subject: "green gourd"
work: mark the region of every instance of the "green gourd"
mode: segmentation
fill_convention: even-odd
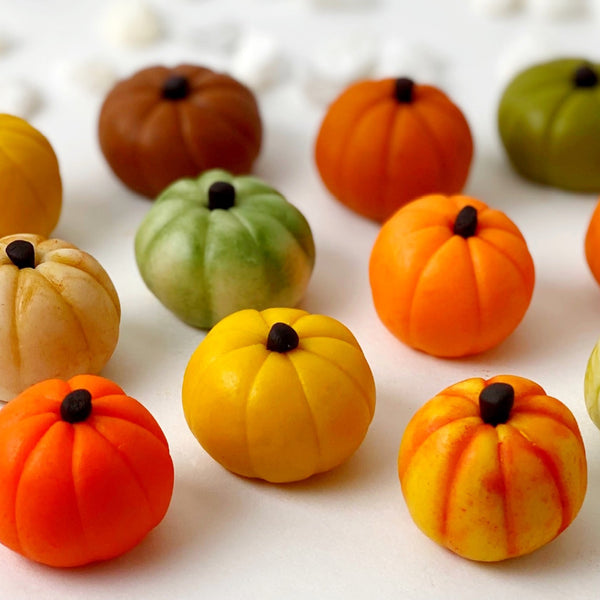
[[[203,173],[196,179],[184,178],[169,186],[160,194],[140,225],[135,237],[135,254],[138,267],[145,284],[163,304],[185,322],[195,327],[208,329],[228,314],[246,308],[293,307],[301,300],[311,275],[315,258],[315,249],[311,230],[304,216],[277,191],[254,176],[234,176],[223,170],[215,169]]]
[[[523,176],[539,183],[578,192],[600,192],[600,66],[580,58],[556,60],[533,66],[520,73],[509,83],[501,99],[498,112],[498,125],[501,138],[512,165]]]

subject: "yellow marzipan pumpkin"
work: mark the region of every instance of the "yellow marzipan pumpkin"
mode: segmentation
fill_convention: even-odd
[[[26,121],[18,117],[6,114],[0,114],[0,236],[25,232],[48,236],[57,225],[61,211],[62,199],[62,186],[58,162],[52,147],[46,138]]]
[[[191,357],[184,376],[182,393],[184,413],[190,429],[207,452],[224,467],[240,475],[276,482],[296,481],[333,468],[346,460],[362,443],[374,413],[375,387],[371,370],[357,341],[346,327],[331,317],[310,314],[299,309],[273,308],[261,312],[250,309],[237,312],[220,321],[208,334]]]

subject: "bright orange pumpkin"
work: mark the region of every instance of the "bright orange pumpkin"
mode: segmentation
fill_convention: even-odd
[[[479,200],[464,196],[429,195],[406,205],[384,224],[375,242],[370,259],[370,280],[374,304],[379,316],[388,329],[407,345],[436,356],[457,357],[478,353],[496,346],[514,330],[522,319],[529,305],[534,287],[534,266],[524,238],[514,223],[502,212],[489,208]]]
[[[149,412],[114,383],[99,376],[79,375],[67,381],[56,379],[47,380],[28,388],[0,412],[0,542],[28,558],[51,566],[70,567],[115,557],[132,548],[161,521],[169,505],[173,487],[173,466],[164,434]]]
[[[585,238],[585,254],[588,265],[596,281],[600,284],[600,202],[598,202],[591,216]]]
[[[548,396],[540,386],[526,378],[504,375],[485,381],[480,378],[469,379],[445,389],[428,402],[413,416],[403,435],[398,458],[399,476],[407,506],[417,526],[431,539],[464,557],[480,561],[496,561],[529,553],[552,540],[572,522],[582,505],[587,488],[587,467],[585,450],[578,426],[570,410],[558,400]]]
[[[461,110],[439,89],[426,85],[417,85],[409,78],[357,82],[349,87],[330,107],[321,125],[316,143],[315,158],[321,178],[333,196],[357,213],[382,222],[401,206],[422,195],[433,193],[455,194],[461,191],[467,179],[473,153],[473,143],[469,126]]]

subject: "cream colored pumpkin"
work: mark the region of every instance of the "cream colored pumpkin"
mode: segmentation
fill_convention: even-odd
[[[58,239],[49,239],[33,234],[20,234],[0,238],[0,400],[8,401],[29,386],[42,380],[55,377],[66,379],[80,373],[99,373],[114,351],[118,338],[120,318],[120,303],[112,282],[103,268],[92,256],[69,243]],[[15,246],[8,246],[18,240],[24,242],[17,250],[27,253],[33,249],[33,260],[27,265],[27,259],[10,260],[9,254],[15,255]]]

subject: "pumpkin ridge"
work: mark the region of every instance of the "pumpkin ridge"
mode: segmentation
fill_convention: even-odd
[[[571,522],[573,514],[573,508],[570,504],[569,497],[567,492],[560,477],[560,472],[550,455],[542,448],[529,439],[525,433],[516,427],[509,425],[515,431],[525,440],[530,448],[531,453],[539,459],[548,473],[557,490],[561,507],[561,524],[558,530],[555,534],[552,539],[564,530]]]
[[[470,237],[466,240],[468,258],[470,263],[474,281],[474,286],[476,291],[475,298],[477,309],[477,334],[476,339],[480,339],[483,326],[483,318],[480,294],[480,285],[472,253],[472,238]],[[477,348],[477,344],[475,342],[475,349]],[[471,346],[472,350],[469,352],[473,352],[473,346]]]
[[[162,235],[167,235],[171,225],[178,219],[184,216],[186,220],[190,219],[189,215],[185,213],[186,207],[181,207],[181,210],[177,212],[172,216],[159,228],[154,231],[149,239],[147,239],[142,250],[144,254],[148,252],[148,248],[152,247],[159,240]],[[202,213],[202,206],[195,206],[191,209]],[[160,202],[161,204],[170,202],[172,199],[168,198]],[[177,198],[172,200],[178,200]]]
[[[344,169],[347,155],[352,139],[360,124],[370,113],[374,108],[387,99],[379,97],[365,107],[357,120],[346,134],[344,142],[341,147],[342,149],[339,156],[337,158],[337,167],[335,170],[335,174],[330,183],[332,188],[335,188],[336,192],[332,192],[334,196],[338,196],[343,184],[342,174]]]
[[[44,202],[40,201],[40,197],[38,191],[29,178],[27,173],[22,169],[21,164],[12,157],[7,151],[5,147],[0,146],[0,153],[11,163],[16,167],[21,174],[23,180],[30,191],[33,198],[38,209],[41,209],[46,222],[50,222],[48,211],[48,207]]]
[[[203,253],[201,261],[202,267],[202,285],[204,292],[205,298],[206,312],[210,314],[212,318],[211,321],[214,321],[215,311],[213,306],[211,289],[209,275],[208,277],[206,266],[208,263],[207,258],[209,254],[209,234],[212,229],[212,219],[208,218],[206,220],[206,226],[204,230],[204,244]]]
[[[465,432],[465,436],[461,443],[453,464],[449,465],[449,474],[447,478],[444,492],[442,496],[443,507],[441,513],[441,522],[439,527],[440,535],[445,545],[448,544],[447,535],[450,495],[453,483],[459,473],[461,460],[467,450],[476,437],[478,430],[486,424],[481,423],[472,429]],[[463,419],[460,419],[446,424],[451,425]],[[443,428],[441,428],[435,431],[439,431]],[[413,458],[416,452],[416,450],[413,454]]]
[[[547,123],[542,136],[544,152],[544,159],[541,163],[546,167],[544,170],[543,176],[546,181],[551,180],[551,176],[547,170],[552,165],[548,158],[553,140],[554,135],[553,130],[554,124],[560,112],[568,103],[571,98],[576,97],[570,88],[563,98],[558,102],[549,116]]]
[[[305,340],[324,339],[322,340],[332,339],[332,337],[324,334],[322,335],[316,335],[302,336],[301,341]],[[346,340],[335,337],[334,339],[338,342],[343,343],[349,346],[355,350],[362,351],[360,347],[351,343]]]
[[[206,110],[214,114],[217,119],[239,138],[248,143],[255,144],[254,138],[246,132],[242,130],[223,114],[215,108],[213,104],[208,102],[199,96],[191,101],[192,105],[203,110]],[[183,105],[179,110],[184,110]]]
[[[334,366],[337,370],[344,374],[357,389],[361,392],[369,413],[372,419],[374,415],[374,407],[372,407],[369,395],[366,390],[364,390],[358,381],[349,373],[338,364],[330,358],[316,352],[302,348],[301,349],[302,351],[317,357],[329,364]]]
[[[413,336],[411,332],[411,327],[415,321],[412,316],[415,309],[417,291],[427,269],[441,250],[454,236],[451,236],[440,244],[431,254],[421,269],[416,280],[415,285],[412,291],[411,304],[408,313],[408,317],[409,327],[407,332],[407,336],[409,345],[413,346]]]
[[[15,512],[14,519],[15,533],[21,553],[23,552],[23,546],[20,538],[19,529],[19,524],[17,518],[17,503],[19,491],[26,465],[35,450],[43,439],[57,423],[61,423],[59,419],[53,423],[44,431],[31,449],[26,458],[24,459],[22,467],[20,470],[18,479],[14,487],[14,500]]]
[[[203,151],[204,144],[194,144],[190,136],[190,132],[193,128],[190,124],[190,120],[187,112],[185,103],[176,102],[173,108],[175,112],[178,124],[178,130],[182,141],[188,155],[197,169],[204,170],[209,162]]]
[[[528,279],[525,274],[519,267],[512,257],[490,241],[479,236],[476,236],[476,239],[480,242],[492,248],[506,259],[513,267],[519,275],[523,281],[526,288],[529,288],[529,283]]]
[[[16,277],[14,279],[14,292],[11,296],[12,302],[12,315],[10,327],[10,332],[11,346],[14,364],[18,373],[21,374],[22,356],[20,345],[20,339],[18,327],[17,309],[17,299],[20,295],[19,290],[21,283],[21,270],[18,270]],[[22,381],[20,387],[22,387]]]
[[[83,524],[83,520],[80,500],[78,490],[77,490],[75,470],[75,438],[78,437],[77,433],[82,427],[86,427],[85,423],[81,423],[77,428],[72,427],[71,446],[72,446],[71,453],[71,479],[75,501],[77,508],[77,515],[83,539],[85,543],[86,554],[88,558],[92,557],[96,558],[95,554],[92,549],[93,545],[91,544],[87,534],[86,529]]]
[[[304,245],[298,237],[280,221],[272,215],[267,213],[263,213],[256,210],[248,211],[252,213],[257,213],[271,222],[275,224],[283,230],[287,235],[290,238],[294,241],[305,255],[307,257],[313,259],[312,262],[314,266],[314,250],[310,252]],[[291,204],[288,206],[292,206]],[[296,210],[294,206],[294,210]]]
[[[452,171],[453,170],[447,168],[447,163],[446,158],[439,140],[435,134],[435,130],[431,126],[424,112],[417,102],[413,107],[413,115],[420,124],[423,132],[424,130],[431,142],[431,146],[437,156],[440,166],[439,171],[443,185],[438,178],[438,187],[441,189],[448,189],[447,180]]]
[[[392,112],[388,127],[387,127],[385,139],[382,145],[383,149],[382,155],[387,158],[384,164],[381,177],[383,181],[382,185],[378,187],[381,195],[376,200],[382,203],[385,209],[385,212],[390,212],[388,205],[385,201],[386,200],[389,183],[391,179],[390,171],[391,167],[390,160],[392,143],[396,120],[403,111],[401,111],[399,106]]]
[[[55,282],[45,277],[40,273],[33,270],[31,274],[37,273],[36,277],[48,284],[56,294],[63,304],[67,306],[83,337],[88,353],[88,361],[87,359],[88,368],[90,368],[94,361],[93,354],[91,348],[91,344],[86,331],[77,314],[72,304],[68,302],[66,298],[61,293]],[[85,273],[85,271],[80,271],[81,273]]]
[[[135,470],[122,452],[107,438],[94,427],[89,425],[88,426],[90,431],[99,436],[109,446],[124,465],[141,491],[143,496],[146,501],[149,514],[153,517],[153,521],[157,521],[158,519],[154,512],[152,504],[148,495],[147,491],[142,483]],[[150,431],[149,433],[153,439],[157,439]],[[147,432],[147,430],[142,427],[143,431]],[[131,423],[125,419],[121,420]],[[162,443],[160,444],[164,447]]]
[[[62,250],[79,250],[74,247],[65,247],[50,251],[45,254],[39,264],[41,267],[44,263],[59,264],[63,267],[75,269],[79,272],[84,274],[94,281],[107,295],[111,300],[117,314],[120,316],[121,310],[119,299],[114,285],[106,273],[107,281],[103,281],[95,276],[95,274],[91,271],[71,263],[60,260],[55,260],[54,255],[58,254],[59,257],[63,257]],[[40,273],[44,273],[43,268]],[[86,256],[93,258],[91,255]]]
[[[511,411],[511,414],[527,414],[538,415],[546,417],[558,424],[563,426],[569,430],[577,439],[581,439],[581,433],[577,430],[571,428],[567,422],[561,420],[553,413],[545,411],[541,408],[532,409],[522,408],[516,404]],[[531,397],[540,397],[536,394],[530,394],[520,399],[524,400]]]
[[[258,368],[255,374],[251,384],[248,389],[246,398],[247,398],[245,406],[244,425],[245,439],[247,451],[248,464],[254,473],[253,477],[260,477],[257,469],[252,460],[250,440],[248,434],[248,415],[250,403],[250,399],[260,373],[264,367],[270,355],[267,351],[263,361]]]
[[[141,146],[145,130],[151,122],[151,117],[156,111],[162,107],[162,103],[158,102],[152,105],[144,114],[140,120],[141,123],[136,135],[134,144],[132,150],[133,159],[136,164],[137,172],[143,182],[145,188],[153,187],[148,180],[147,174],[144,168],[143,168],[145,160]]]
[[[318,429],[317,420],[311,405],[308,399],[305,386],[303,381],[294,362],[288,354],[284,356],[290,363],[300,385],[308,413],[313,424],[315,436],[317,453],[317,464],[312,472],[318,473],[323,471],[323,467],[322,463],[323,459],[321,442],[318,433]]]
[[[98,412],[92,414],[92,418],[106,419],[108,420],[112,419],[122,421],[142,431],[147,433],[159,442],[166,448],[168,449],[168,442],[166,439],[162,439],[153,432],[142,425],[123,416],[115,414]],[[103,396],[99,398],[93,398],[94,402],[101,399],[110,398],[110,394],[109,396]],[[91,421],[92,423],[95,421]]]
[[[508,505],[508,488],[509,478],[505,470],[505,464],[502,451],[503,443],[499,439],[498,430],[495,426],[494,428],[496,432],[498,460],[499,468],[502,484],[502,501],[504,516],[504,523],[506,532],[507,556],[512,556],[517,554],[515,546],[515,526]]]

